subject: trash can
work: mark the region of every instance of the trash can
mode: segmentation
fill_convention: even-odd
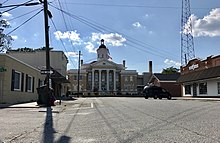
[[[48,86],[44,85],[42,86],[41,86],[37,88],[38,96],[38,102],[37,100],[38,105],[48,105],[49,103],[49,97],[47,93],[47,87]]]

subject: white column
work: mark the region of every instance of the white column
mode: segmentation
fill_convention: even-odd
[[[94,89],[94,77],[95,79],[94,74],[95,70],[92,70],[92,92]]]
[[[101,91],[101,79],[102,75],[101,77],[101,71],[103,70],[99,70],[99,91]]]
[[[109,91],[109,70],[106,70],[107,74],[107,91]]]
[[[114,91],[116,91],[116,70],[114,70]]]

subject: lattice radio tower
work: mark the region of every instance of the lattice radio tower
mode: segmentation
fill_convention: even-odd
[[[186,65],[189,61],[190,60],[195,58],[194,45],[192,33],[192,22],[190,6],[190,0],[182,0],[182,10],[181,27],[181,64],[182,66]]]

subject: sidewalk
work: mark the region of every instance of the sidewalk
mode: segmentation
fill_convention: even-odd
[[[36,103],[38,102],[26,102],[28,103],[24,103],[12,104],[0,104],[0,108],[39,108],[44,107],[46,106],[41,106]],[[55,107],[59,105],[59,100],[58,100],[55,102],[56,106],[51,106],[54,107]]]
[[[185,96],[183,97],[172,97],[173,100],[195,100],[208,101],[220,101],[220,97],[197,97],[189,96]]]

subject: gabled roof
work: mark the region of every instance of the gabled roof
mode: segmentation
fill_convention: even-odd
[[[203,80],[207,79],[220,77],[220,66],[216,66],[216,67],[209,68],[204,70],[194,71],[196,72],[191,72],[186,74],[182,74],[178,79],[177,82],[181,82],[181,83],[194,81]]]
[[[155,73],[154,72],[153,77],[154,77],[158,79],[160,81],[178,81],[176,80],[180,77],[180,73],[170,74]]]

